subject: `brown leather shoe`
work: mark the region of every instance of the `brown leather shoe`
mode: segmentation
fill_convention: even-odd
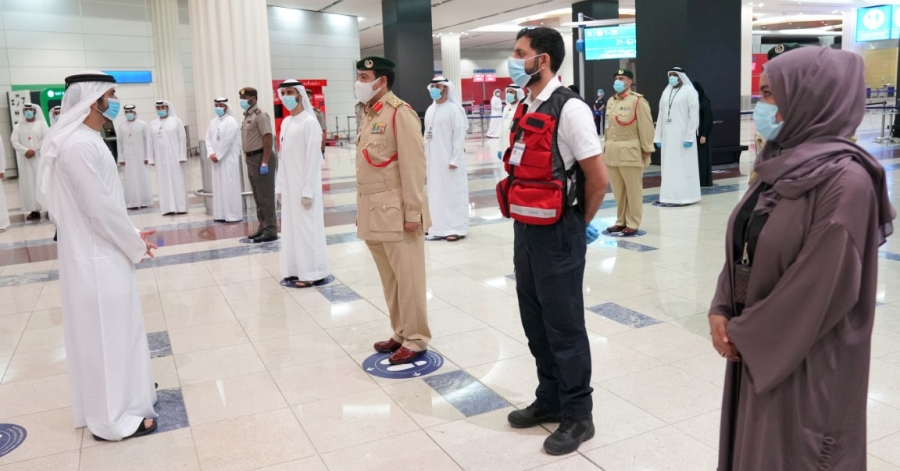
[[[394,341],[392,338],[386,341],[377,342],[374,344],[374,348],[377,352],[384,353],[393,353],[400,349],[402,345],[401,343]]]
[[[632,236],[636,234],[638,229],[626,228],[621,231],[621,235],[624,236]]]
[[[405,347],[401,347],[401,348],[392,354],[389,358],[389,363],[393,365],[403,364],[411,362],[426,353],[426,350],[421,351],[419,352],[413,351]]]
[[[615,225],[607,228],[607,231],[611,234],[620,232],[627,228],[628,227],[624,226]]]

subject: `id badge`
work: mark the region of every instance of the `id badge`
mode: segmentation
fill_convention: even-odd
[[[666,122],[668,123],[672,123],[673,122],[671,118],[668,118]]]
[[[732,296],[735,303],[743,305],[746,303],[751,272],[751,267],[737,262],[734,268],[733,291]]]
[[[519,141],[514,144],[509,160],[509,164],[517,166],[521,164],[521,160],[526,147],[523,141]]]
[[[427,131],[425,134],[425,139],[431,141],[433,137],[433,132],[431,131]]]

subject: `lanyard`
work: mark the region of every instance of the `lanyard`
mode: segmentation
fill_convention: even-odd
[[[667,117],[670,121],[672,105],[674,101],[675,98],[680,91],[682,87],[678,87],[670,91],[670,97],[669,97],[667,113]]]

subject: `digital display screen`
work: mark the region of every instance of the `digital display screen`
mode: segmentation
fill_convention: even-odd
[[[585,28],[585,60],[594,60],[636,58],[636,25],[632,23],[624,25],[589,28]]]
[[[889,5],[885,5],[857,9],[857,16],[856,41],[861,42],[885,40],[891,39],[893,29],[898,29],[898,26],[893,26],[897,20],[894,16],[892,7]],[[900,6],[896,9],[900,10]]]

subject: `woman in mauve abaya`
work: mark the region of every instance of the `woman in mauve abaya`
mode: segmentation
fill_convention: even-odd
[[[768,141],[754,165],[759,176],[737,207],[728,224],[726,264],[720,276],[709,318],[715,349],[730,360],[726,374],[719,447],[719,471],[862,471],[866,469],[866,412],[871,340],[876,300],[878,248],[892,232],[893,209],[890,205],[883,167],[863,149],[843,136],[853,135],[866,110],[863,58],[846,51],[808,47],[767,63],[760,81],[761,103],[778,106],[769,126],[761,126],[764,106],[755,113],[758,128],[766,132]],[[746,233],[751,244],[756,240],[744,304],[738,304],[742,276],[735,276],[735,266],[742,258]]]

